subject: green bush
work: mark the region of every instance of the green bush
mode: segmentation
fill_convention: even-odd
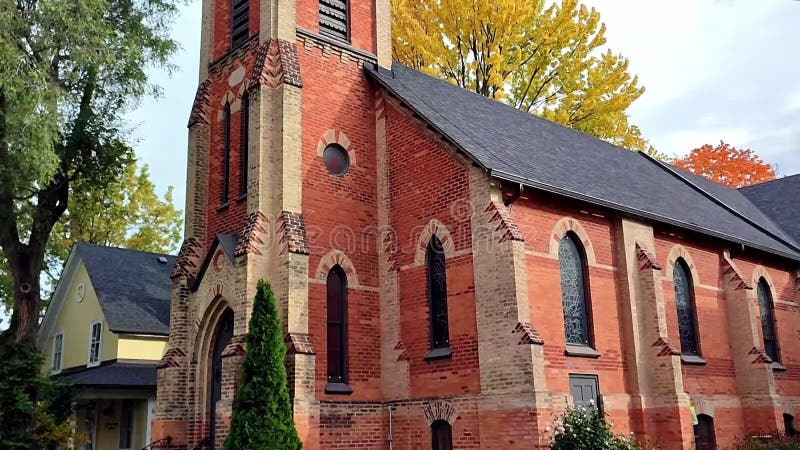
[[[42,375],[41,367],[44,361],[43,355],[34,348],[14,342],[9,335],[0,335],[0,380],[0,448],[5,450],[22,449],[44,449],[51,450],[68,448],[70,441],[74,444],[81,442],[84,438],[73,433],[71,423],[71,405],[73,394],[72,388]]]
[[[231,424],[231,432],[224,445],[225,450],[300,450],[302,445],[295,428],[284,363],[286,349],[273,293],[268,283],[261,280],[258,284],[246,342],[246,355],[243,362],[240,386],[235,399]]]
[[[769,437],[753,437],[742,439],[736,442],[732,448],[732,450],[800,450],[800,438],[787,436],[781,433],[774,433]]]
[[[595,406],[586,408],[580,407],[571,407],[555,420],[553,425],[550,429],[551,437],[551,449],[556,450],[643,450],[640,445],[636,443],[632,436],[617,435],[613,433],[611,426],[605,419],[604,415]]]

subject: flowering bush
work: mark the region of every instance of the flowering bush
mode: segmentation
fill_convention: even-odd
[[[774,433],[771,438],[761,437],[753,437],[740,440],[735,443],[732,449],[737,450],[800,450],[800,437],[797,436],[791,437],[781,433]]]
[[[592,406],[587,408],[581,407],[573,407],[568,409],[556,419],[548,431],[551,433],[551,449],[556,450],[642,450],[641,446],[635,442],[632,436],[616,435],[612,432],[611,425],[605,419],[604,415],[596,407]]]

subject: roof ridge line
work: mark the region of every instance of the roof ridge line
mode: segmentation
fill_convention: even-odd
[[[736,189],[736,190],[741,192],[747,190],[751,188],[755,188],[773,183],[797,177],[800,177],[800,173],[796,173],[798,174],[787,175],[783,177],[757,183],[741,187]]]
[[[100,244],[83,241],[79,241],[74,244],[76,246],[88,246],[95,247],[112,250],[118,250],[134,252],[151,255],[162,256],[176,257],[178,256],[171,253],[166,253],[154,252],[125,247],[110,245]]]
[[[643,152],[637,152],[647,160],[653,163],[701,194],[748,224],[754,227],[763,233],[794,250],[800,252],[800,245],[792,241],[789,241],[767,229],[757,222],[747,217],[739,211],[713,195],[684,176],[678,173],[676,169],[661,161]],[[750,201],[746,196],[745,198],[749,203]],[[766,217],[769,221],[771,218]],[[755,204],[754,206],[760,210]]]

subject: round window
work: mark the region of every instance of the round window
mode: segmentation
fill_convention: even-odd
[[[332,175],[339,176],[343,176],[348,172],[350,165],[349,156],[346,150],[338,144],[331,144],[324,149],[323,158],[326,168]]]

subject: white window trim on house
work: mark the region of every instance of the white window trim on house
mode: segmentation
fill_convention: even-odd
[[[87,355],[87,367],[94,367],[100,365],[102,358],[102,335],[103,331],[102,326],[102,320],[96,320],[91,322],[89,328],[88,348]],[[99,337],[97,341],[97,357],[96,361],[92,361],[91,356],[92,356],[93,332],[95,325],[99,325],[100,329]]]
[[[51,374],[56,374],[60,373],[63,367],[64,338],[64,334],[63,330],[60,330],[54,335],[53,340],[52,356],[51,367]],[[59,337],[60,339],[60,348],[55,344],[59,343]],[[55,359],[58,354],[58,360]],[[58,364],[55,364],[57,360]]]

